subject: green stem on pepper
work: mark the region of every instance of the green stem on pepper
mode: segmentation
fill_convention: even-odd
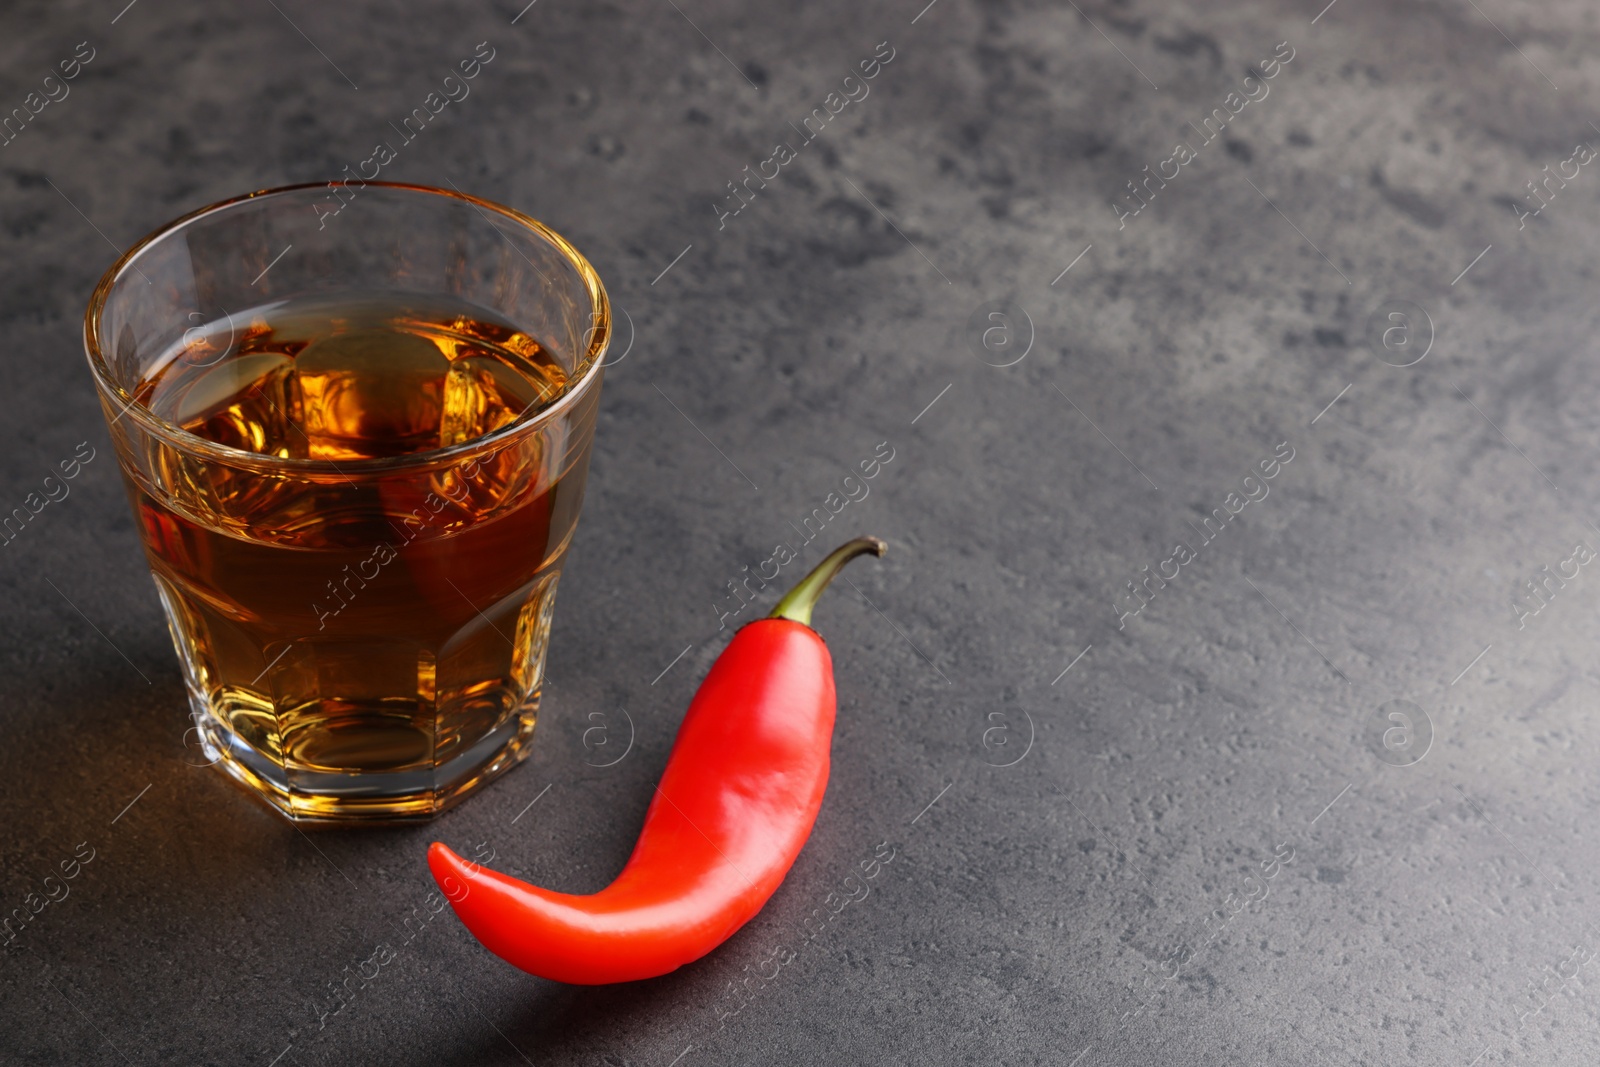
[[[870,552],[882,558],[887,548],[886,542],[876,537],[859,537],[844,544],[828,555],[804,578],[781,599],[767,618],[791,620],[810,627],[813,609],[820,595],[845,565],[856,557]]]

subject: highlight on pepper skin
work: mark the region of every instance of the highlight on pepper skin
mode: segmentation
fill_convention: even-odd
[[[597,893],[577,896],[538,887],[465,860],[440,842],[431,845],[427,860],[436,881],[457,880],[469,890],[451,898],[456,915],[487,949],[527,973],[575,984],[600,984],[658,977],[711,952],[759,912],[791,868],[816,821],[827,783],[836,703],[831,658],[823,640],[809,625],[816,600],[841,568],[857,555],[885,552],[884,541],[863,536],[837,548],[780,600],[771,615],[742,627],[713,665],[686,713],[632,855],[615,881]]]

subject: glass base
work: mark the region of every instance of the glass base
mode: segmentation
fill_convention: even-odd
[[[466,799],[530,755],[541,693],[537,689],[506,721],[472,745],[436,767],[377,773],[309,773],[302,770],[290,771],[264,755],[197,700],[192,713],[206,758],[246,791],[298,825],[350,825],[373,826],[426,822]]]

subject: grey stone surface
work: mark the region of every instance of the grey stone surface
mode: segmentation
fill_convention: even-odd
[[[1527,582],[1599,539],[1595,167],[1583,166],[1534,218],[1526,185],[1592,142],[1598,25],[1587,3],[1213,2],[832,2],[778,8],[715,2],[186,3],[34,2],[0,11],[0,111],[16,107],[83,40],[95,53],[69,91],[0,150],[1,508],[14,508],[83,440],[97,457],[3,552],[0,891],[11,910],[82,843],[94,856],[0,959],[0,1060],[20,1064],[901,1064],[1592,1064],[1600,1060],[1596,903],[1600,573],[1584,565],[1535,616],[1512,608]],[[405,149],[384,177],[465,188],[542,217],[591,256],[636,335],[608,377],[585,517],[563,582],[537,754],[489,791],[425,829],[303,835],[194,762],[177,670],[79,348],[81,307],[116,251],[183,210],[254,187],[333,178],[359,160],[481,40],[497,51],[471,92]],[[479,949],[447,911],[402,945],[403,918],[427,913],[426,843],[492,844],[505,869],[568,891],[598,889],[623,863],[692,689],[726,640],[713,605],[883,440],[896,456],[835,528],[886,536],[891,555],[856,567],[817,616],[836,656],[840,711],[829,797],[806,852],[762,914],[713,956],[660,980],[609,989],[563,987],[516,973]],[[719,222],[716,204],[885,40],[895,57],[742,211]],[[1368,316],[1392,299],[1423,307],[1436,335],[1424,360],[1402,369],[1402,348],[1369,344]],[[1294,457],[1209,545],[1194,529],[1282,442]],[[312,1001],[384,943],[399,955],[347,1009],[321,1022]],[[1196,556],[1121,629],[1114,601],[1182,541]],[[1197,155],[1120,225],[1113,202],[1184,139]],[[1281,41],[1294,56],[1209,144],[1190,126],[1247,89]],[[580,741],[594,711],[636,727],[627,758],[601,769]],[[869,895],[808,932],[880,841],[896,849]]]

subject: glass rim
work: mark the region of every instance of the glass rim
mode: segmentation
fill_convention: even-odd
[[[447,197],[495,213],[550,243],[577,272],[590,298],[592,321],[587,348],[577,365],[581,368],[567,391],[550,406],[483,435],[450,445],[397,456],[334,461],[326,459],[286,457],[254,452],[210,441],[154,414],[111,377],[101,342],[100,322],[111,291],[135,265],[136,259],[156,244],[199,219],[253,200],[350,184],[338,181],[301,183],[258,190],[211,203],[160,225],[130,246],[102,276],[92,294],[84,318],[84,346],[97,388],[124,406],[117,419],[128,416],[184,452],[263,471],[334,475],[441,466],[456,458],[503,445],[535,431],[564,414],[585,395],[600,378],[612,334],[609,298],[595,269],[573,245],[545,224],[513,208],[451,189],[404,182],[370,181],[362,185]]]

